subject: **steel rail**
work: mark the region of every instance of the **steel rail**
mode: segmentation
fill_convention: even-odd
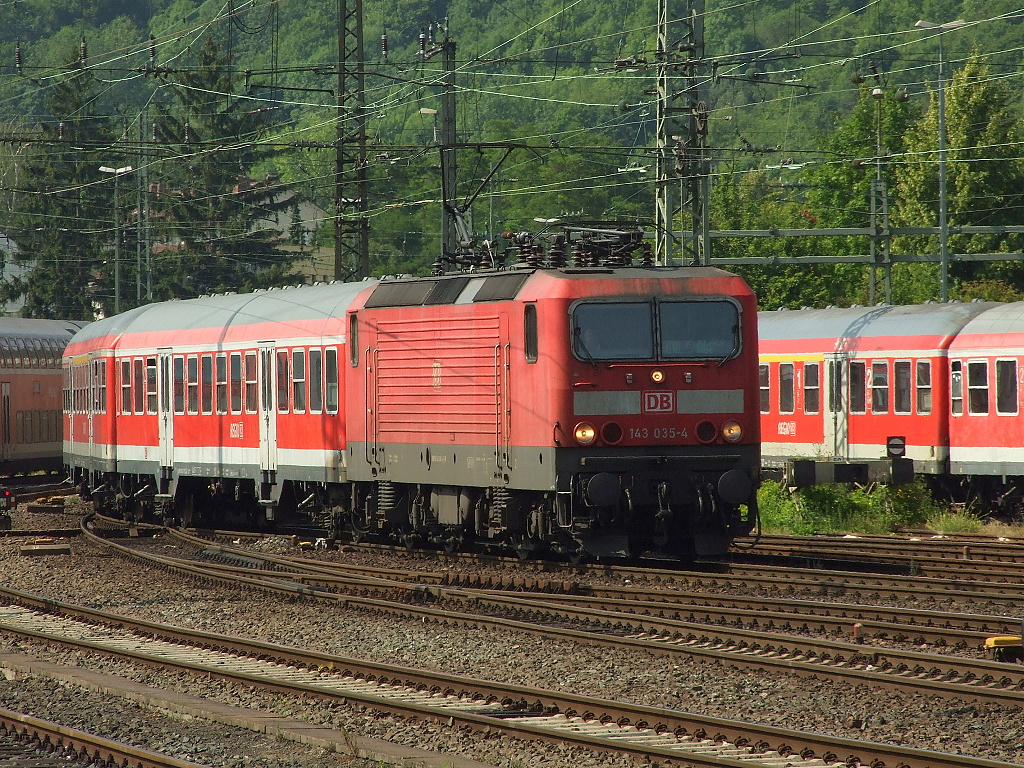
[[[37,742],[45,748],[50,748],[94,765],[116,765],[125,768],[203,768],[198,764],[107,739],[100,736],[70,728],[42,719],[0,708],[0,733],[16,735],[22,739]]]
[[[166,668],[171,667],[272,690],[360,704],[407,717],[421,718],[560,743],[571,743],[601,751],[614,751],[643,759],[702,766],[778,765],[780,756],[795,764],[824,765],[843,759],[849,764],[889,765],[891,761],[913,768],[1009,768],[1010,763],[859,741],[752,724],[515,685],[509,685],[351,659],[236,638],[157,625],[107,614],[115,629],[51,614],[13,607],[0,612],[0,630]],[[43,600],[52,606],[99,615],[103,613]],[[257,658],[270,648],[283,663]],[[156,630],[154,639],[139,634],[143,625]],[[173,643],[162,638],[181,633],[183,638]]]

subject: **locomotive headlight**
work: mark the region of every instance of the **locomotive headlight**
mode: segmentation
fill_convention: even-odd
[[[589,423],[581,422],[574,428],[574,436],[577,442],[581,445],[590,445],[595,441],[597,434],[595,427]]]
[[[722,426],[721,433],[724,439],[729,442],[737,442],[742,436],[742,428],[736,421],[727,421]]]
[[[662,383],[665,379],[665,375],[663,371],[655,369],[651,373],[651,379],[653,383],[658,384]]]

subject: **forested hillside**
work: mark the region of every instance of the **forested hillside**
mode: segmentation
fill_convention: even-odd
[[[294,281],[288,266],[295,253],[334,243],[329,217],[310,235],[298,204],[308,200],[329,214],[334,211],[338,36],[337,4],[304,0],[174,0],[10,0],[0,4],[0,230],[16,243],[25,272],[0,286],[0,299],[25,299],[27,314],[77,316],[129,308],[150,291],[155,299]],[[957,234],[958,225],[1024,225],[1024,164],[1021,159],[1021,12],[1006,1],[707,0],[704,24],[707,57],[716,61],[707,89],[712,170],[712,226],[718,230],[866,226],[872,186],[884,181],[893,226],[936,226],[938,206],[936,89],[940,46],[945,67],[950,250],[961,253],[1020,253],[1022,238],[1013,233]],[[469,212],[473,229],[483,239],[501,231],[537,228],[535,219],[574,218],[650,223],[654,218],[655,62],[657,3],[652,0],[367,0],[363,5],[371,263],[375,274],[428,271],[440,248],[439,124],[441,60],[433,52],[440,35],[454,40],[459,197],[480,192]],[[862,303],[872,297],[863,265],[741,266],[765,307]],[[734,239],[714,241],[716,257],[866,254],[867,237]],[[1015,298],[1024,294],[1024,271],[1013,260],[952,264],[952,297]],[[891,275],[894,302],[937,298],[936,264],[898,264]],[[939,246],[931,234],[893,239],[894,253],[933,253]],[[270,237],[259,222],[290,219],[291,244]],[[683,2],[670,12],[672,35],[685,35]],[[943,33],[914,26],[920,21],[968,23]],[[152,246],[152,270],[136,275],[143,248]],[[496,173],[486,179],[510,141],[516,144]],[[113,300],[114,252],[123,289]]]

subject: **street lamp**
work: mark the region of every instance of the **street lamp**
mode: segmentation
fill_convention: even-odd
[[[966,26],[966,21],[958,19],[953,21],[939,24],[923,20],[916,21],[914,27],[938,33],[939,47],[938,90],[939,174],[939,201],[940,205],[939,216],[940,242],[940,300],[944,302],[948,300],[948,230],[947,207],[946,171],[945,91],[942,38],[944,32]]]
[[[100,166],[99,171],[103,173],[113,174],[114,178],[114,228],[115,234],[114,257],[114,314],[120,314],[120,246],[118,194],[118,181],[121,175],[127,174],[133,170],[133,166],[126,166],[118,168],[113,168],[106,166]]]

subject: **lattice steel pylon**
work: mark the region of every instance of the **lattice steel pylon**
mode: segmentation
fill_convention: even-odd
[[[671,264],[678,258],[685,264],[705,265],[710,263],[710,225],[708,207],[710,164],[708,154],[708,108],[704,95],[707,80],[703,28],[704,0],[675,0],[685,6],[685,11],[672,27],[681,33],[678,38],[670,39],[670,0],[659,0],[657,34],[657,163],[655,259],[658,264]]]
[[[338,280],[370,276],[369,255],[368,199],[363,39],[362,0],[338,0],[338,77],[336,154],[335,169],[335,253],[334,278]]]

